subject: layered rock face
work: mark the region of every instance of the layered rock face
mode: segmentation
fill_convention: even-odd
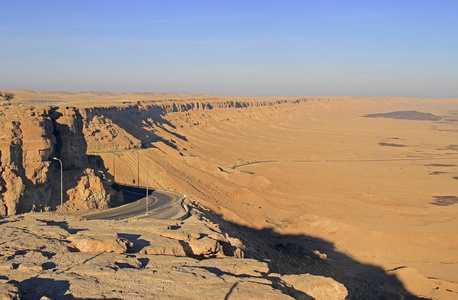
[[[179,139],[184,138],[173,132],[174,126],[166,118],[167,114],[176,112],[203,111],[217,109],[243,109],[257,107],[274,107],[279,105],[305,102],[320,99],[310,98],[303,98],[292,100],[259,101],[245,100],[240,101],[215,99],[212,98],[204,100],[196,100],[190,99],[184,102],[170,99],[152,102],[123,103],[117,106],[97,107],[86,108],[81,110],[83,117],[84,126],[83,130],[88,146],[88,152],[111,152],[143,147],[148,147],[148,143],[159,141],[163,142],[169,146],[175,149],[174,141],[166,140],[162,137],[153,133],[152,128],[163,130]],[[198,124],[198,119],[194,122]]]
[[[131,135],[115,123],[110,119],[102,115],[93,115],[88,119],[85,115],[84,122],[84,126],[83,131],[86,138],[89,143],[88,148],[88,152],[100,152],[115,151],[135,148],[139,148],[141,144],[140,140]],[[117,110],[113,108],[113,110]]]
[[[37,108],[7,107],[0,110],[0,215],[10,215],[37,210],[53,210],[60,202],[60,165],[58,161],[51,159],[55,157],[61,159],[63,166],[64,190],[64,199],[66,208],[79,206],[89,198],[91,203],[81,208],[108,207],[114,201],[121,200],[111,188],[108,180],[103,180],[105,172],[102,162],[96,157],[90,157],[86,155],[87,145],[83,132],[83,119],[77,108]],[[90,192],[81,192],[81,180],[84,189]]]

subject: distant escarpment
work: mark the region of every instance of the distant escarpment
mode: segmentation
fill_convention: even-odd
[[[83,133],[84,122],[81,114],[77,108],[38,108],[14,107],[10,106],[0,109],[0,215],[12,215],[24,212],[54,210],[60,203],[60,163],[52,157],[57,157],[62,161],[63,169],[63,176],[65,209],[77,208],[82,209],[88,209],[108,207],[122,201],[122,196],[114,191],[111,187],[110,180],[101,160],[97,156],[86,156],[87,143]]]
[[[108,152],[143,147],[152,142],[159,141],[163,142],[174,148],[173,141],[165,141],[159,136],[154,134],[152,128],[159,128],[169,133],[173,134],[170,129],[175,129],[173,125],[164,117],[168,114],[176,112],[203,111],[218,109],[237,109],[260,108],[269,108],[285,104],[294,104],[314,100],[322,100],[318,98],[303,98],[291,100],[286,99],[282,100],[242,100],[238,101],[232,100],[213,98],[203,100],[188,100],[184,101],[172,100],[149,101],[132,103],[126,102],[124,104],[104,107],[94,107],[82,109],[85,124],[84,131],[88,144],[88,152]]]

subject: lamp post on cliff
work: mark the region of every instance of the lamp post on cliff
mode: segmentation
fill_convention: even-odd
[[[148,159],[146,156],[146,209],[145,214],[148,214],[148,202],[149,198],[148,187]]]
[[[185,167],[186,165],[185,174],[186,174],[185,181],[185,193],[184,197],[186,198],[187,197],[188,185],[188,165],[187,158],[190,157],[198,158],[197,156],[193,155],[185,154],[181,152],[180,151],[180,155],[185,158]]]
[[[53,157],[53,159],[59,161],[60,163],[61,171],[60,169],[61,173],[61,214],[63,214],[63,168],[62,161],[56,157]]]
[[[116,163],[115,158],[115,154],[113,151],[113,179],[115,183],[116,181],[115,173],[116,171]]]
[[[115,183],[116,181],[116,157],[124,156],[123,155],[123,154],[119,152],[112,152],[113,156],[113,179]]]
[[[186,165],[186,174],[185,189],[185,193],[184,197],[186,198],[187,196],[187,192],[188,176],[188,166],[187,159],[185,159]]]
[[[149,194],[148,177],[148,158],[145,154],[146,164],[146,192],[145,203],[146,201],[145,210],[145,214],[148,214],[148,210]],[[138,162],[139,160],[139,155],[144,156],[138,152],[137,151],[138,157]],[[138,163],[139,165],[139,162]],[[139,174],[139,171],[138,172]]]
[[[167,190],[167,170],[166,172],[167,168],[167,157],[165,154],[164,159],[164,185],[166,192]]]
[[[167,190],[167,154],[163,151],[161,149],[157,148],[158,150],[164,154],[164,190]]]
[[[139,187],[139,158],[140,154],[137,150],[137,187]]]

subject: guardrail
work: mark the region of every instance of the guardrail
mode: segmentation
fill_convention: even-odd
[[[182,207],[185,213],[181,216],[177,218],[174,219],[178,220],[183,220],[189,217],[190,216],[190,212],[189,208],[186,203],[184,203],[185,196],[173,191],[161,189],[155,189],[155,191],[165,192],[171,194],[173,194],[177,196],[180,196],[176,201],[178,205]]]
[[[179,220],[183,220],[187,219],[190,215],[190,211],[188,206],[185,202],[184,204],[184,198],[183,196],[179,199],[182,199],[181,204],[181,205],[183,208],[185,212],[186,213],[182,216],[176,219]]]

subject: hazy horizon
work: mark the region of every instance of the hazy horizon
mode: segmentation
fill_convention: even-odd
[[[399,96],[425,98],[458,97],[458,43],[457,22],[458,1],[385,1],[381,2],[349,1],[325,1],[317,3],[310,1],[167,1],[104,1],[62,1],[2,1],[3,14],[0,24],[1,56],[0,89],[24,89],[41,91],[102,92],[205,93],[220,95],[269,96]]]

